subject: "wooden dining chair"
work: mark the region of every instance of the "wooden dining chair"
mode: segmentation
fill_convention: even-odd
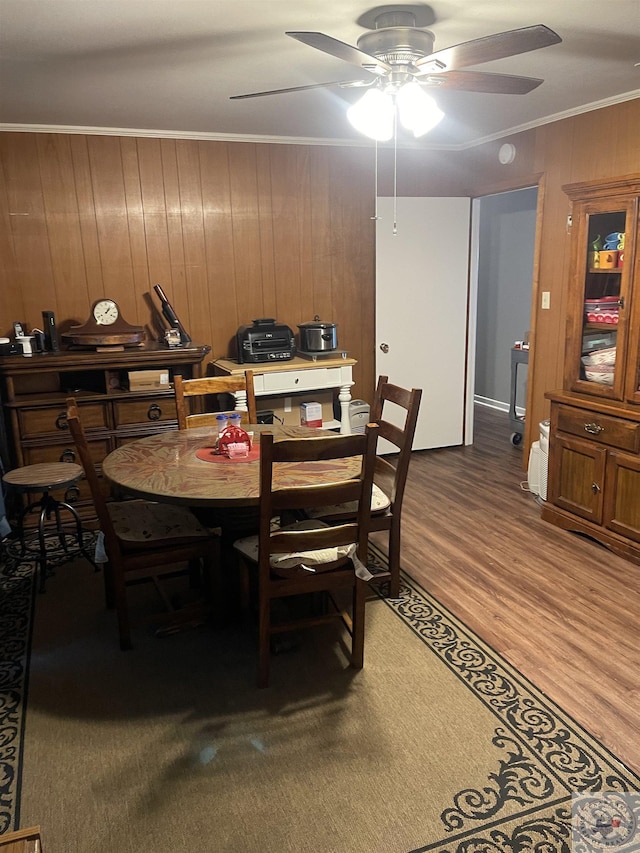
[[[399,597],[400,586],[401,520],[403,499],[422,394],[421,388],[408,390],[390,383],[387,376],[379,376],[370,419],[379,425],[379,436],[393,446],[390,457],[377,455],[371,509],[370,532],[388,531],[388,570],[377,574],[376,580],[389,580],[389,598]],[[315,508],[311,513],[311,517],[320,519],[328,523],[339,523],[353,516],[355,508],[347,504]],[[403,422],[401,427],[389,420],[389,410],[397,406],[403,413],[400,418]]]
[[[260,527],[258,535],[235,542],[240,559],[245,609],[249,604],[250,568],[257,565],[258,633],[258,687],[268,686],[270,665],[270,644],[272,635],[320,624],[338,617],[351,636],[351,666],[362,669],[364,656],[365,606],[369,574],[366,569],[371,496],[377,431],[376,425],[368,425],[365,434],[282,439],[276,442],[272,433],[262,433],[260,445]],[[303,462],[317,465],[330,460],[350,460],[359,466],[359,473],[350,479],[316,485],[306,484],[302,481],[292,486],[278,485],[278,465],[282,463]],[[316,505],[347,500],[356,501],[360,510],[352,521],[336,526],[309,520],[283,527],[271,521],[287,510],[304,510]],[[283,621],[272,621],[272,602],[318,591],[328,593],[330,606],[327,612],[302,618],[287,618]],[[345,591],[351,591],[350,613],[336,596]]]
[[[120,646],[123,650],[131,648],[131,633],[127,599],[127,587],[130,583],[148,579],[154,583],[168,609],[172,610],[171,602],[163,592],[160,583],[160,577],[177,574],[179,564],[187,563],[190,573],[197,560],[203,568],[203,580],[208,596],[212,593],[212,579],[219,567],[219,532],[205,528],[186,507],[164,504],[143,500],[107,501],[95,468],[75,398],[67,398],[67,421],[89,486],[104,542],[107,561],[104,567],[105,596],[108,609],[116,609]],[[164,620],[167,628],[178,627],[203,616],[203,606],[197,605],[195,609],[187,607],[174,611]]]
[[[243,423],[257,424],[257,413],[252,370],[246,370],[243,374],[186,379],[179,375],[174,375],[174,385],[179,429],[215,425],[220,410],[211,410],[209,404],[211,395],[234,395],[239,392],[239,397],[246,396],[246,410],[242,408],[238,409],[238,401],[242,407],[244,400],[237,401],[234,411],[241,411]]]

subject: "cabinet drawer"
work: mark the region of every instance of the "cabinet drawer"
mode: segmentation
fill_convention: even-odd
[[[37,435],[64,432],[68,432],[68,426],[66,420],[66,404],[62,403],[58,406],[42,408],[24,408],[19,410],[20,431],[23,439]],[[80,413],[85,430],[108,428],[108,413],[106,407],[101,404],[89,404],[80,406]]]
[[[23,447],[24,465],[58,462],[74,462],[81,465],[74,443],[70,442],[52,445],[42,445],[38,447]],[[94,464],[99,465],[110,450],[110,444],[108,439],[87,442]]]
[[[602,444],[636,453],[640,450],[640,424],[620,418],[597,414],[586,410],[560,405],[558,409],[558,416],[557,425],[559,431],[586,438],[590,438]]]
[[[119,400],[115,402],[115,417],[116,427],[127,426],[138,424],[146,425],[160,422],[177,421],[177,415],[175,398],[167,395],[159,397],[147,397],[143,399],[125,400]]]
[[[284,371],[280,373],[266,373],[259,377],[262,381],[260,390],[264,393],[308,390],[335,387],[341,385],[341,368],[323,368],[294,371]]]

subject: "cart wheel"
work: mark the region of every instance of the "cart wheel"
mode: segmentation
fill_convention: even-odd
[[[521,444],[522,440],[522,435],[519,433],[515,432],[513,433],[512,433],[510,438],[512,445],[517,446]]]

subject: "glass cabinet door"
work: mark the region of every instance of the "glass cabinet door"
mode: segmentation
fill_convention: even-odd
[[[576,279],[574,285],[575,299],[579,301],[568,346],[570,351],[568,362],[570,372],[569,385],[573,390],[621,400],[624,392],[626,341],[628,322],[628,282],[630,277],[624,261],[627,223],[632,221],[628,200],[621,201],[620,207],[611,205],[611,199],[577,206],[574,212],[574,225],[577,229]]]

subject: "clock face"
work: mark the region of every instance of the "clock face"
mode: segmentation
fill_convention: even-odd
[[[97,324],[107,326],[116,322],[119,316],[119,310],[117,305],[112,299],[104,299],[95,303],[93,310],[93,316]]]

